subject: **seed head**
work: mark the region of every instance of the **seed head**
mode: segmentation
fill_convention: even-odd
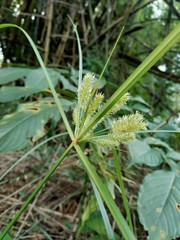
[[[84,77],[81,85],[78,91],[79,100],[80,102],[80,106],[82,109],[86,109],[87,107],[88,102],[93,88],[94,75],[90,73],[87,73]]]
[[[92,100],[88,109],[88,116],[90,114],[91,115],[96,111],[102,102],[104,98],[104,95],[101,93],[97,93],[93,99]]]
[[[106,116],[114,114],[118,111],[119,111],[121,107],[125,105],[130,98],[129,93],[125,93],[127,94],[124,94],[114,106],[107,112]]]
[[[136,112],[137,113],[127,116],[122,116],[124,117],[117,119],[119,120],[114,120],[111,125],[112,125],[112,132],[115,133],[129,133],[136,132],[141,129],[142,130],[146,130],[147,123],[145,122],[143,117],[140,113]]]

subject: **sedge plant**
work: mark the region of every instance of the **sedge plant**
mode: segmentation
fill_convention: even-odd
[[[1,24],[0,28],[14,27],[22,31],[31,45],[48,82],[51,91],[63,120],[64,124],[71,139],[71,143],[69,146],[56,162],[49,170],[20,209],[14,216],[10,222],[2,232],[0,236],[0,239],[4,239],[7,234],[14,224],[49,178],[64,159],[72,148],[76,150],[89,176],[97,198],[100,196],[108,208],[124,239],[128,240],[132,240],[136,239],[132,228],[133,228],[126,196],[122,180],[122,175],[115,149],[113,151],[118,179],[120,186],[122,190],[123,200],[125,206],[128,222],[126,221],[119,208],[112,197],[107,187],[100,178],[95,169],[85,154],[81,146],[81,142],[90,142],[93,144],[106,145],[114,149],[119,143],[125,143],[134,140],[138,131],[141,130],[146,130],[147,125],[142,115],[138,112],[128,116],[123,116],[122,118],[114,119],[113,115],[129,100],[129,94],[127,93],[133,86],[136,82],[140,80],[145,73],[172,47],[180,40],[180,23],[174,29],[155,49],[131,75],[105,103],[103,93],[97,91],[98,81],[94,82],[94,75],[91,73],[86,74],[82,80],[82,57],[80,52],[80,64],[79,84],[77,96],[77,105],[74,110],[73,115],[73,121],[76,129],[73,131],[63,109],[45,66],[35,45],[27,32],[17,25],[9,24]],[[110,118],[111,126],[100,131],[96,130],[98,125],[108,118]],[[102,201],[98,200],[99,205],[102,205]],[[114,47],[110,55],[112,55],[115,47]],[[78,39],[79,48],[80,50],[80,43]],[[100,78],[103,77],[101,73]],[[108,239],[113,239],[113,235],[111,238]]]

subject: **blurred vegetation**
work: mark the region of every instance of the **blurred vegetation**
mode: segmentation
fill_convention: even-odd
[[[83,52],[84,73],[88,71],[95,73],[97,77],[101,72],[109,54],[123,26],[125,27],[120,41],[103,77],[102,87],[107,99],[171,30],[180,21],[180,2],[176,0],[97,0],[71,0],[67,1],[53,0],[1,0],[0,13],[0,23],[13,23],[19,25],[29,33],[36,45],[46,65],[54,78],[56,90],[63,101],[63,105],[70,119],[76,96],[78,73],[78,52],[77,41],[72,30],[72,25],[67,16],[68,14],[77,25]],[[97,227],[102,221],[95,201],[91,194],[92,190],[87,180],[87,176],[84,172],[82,164],[78,162],[77,156],[72,151],[72,157],[62,165],[62,169],[56,172],[39,197],[34,214],[27,214],[26,224],[19,221],[15,227],[14,232],[21,226],[22,230],[19,234],[19,239],[32,234],[31,239],[75,239],[75,234],[80,239],[105,239],[105,230]],[[176,45],[154,66],[130,92],[131,102],[119,112],[119,116],[138,110],[143,113],[149,124],[149,129],[180,131],[180,45]],[[150,135],[144,134],[139,135],[139,142],[135,145],[137,152],[133,152],[133,145],[120,146],[119,151],[127,193],[133,218],[137,239],[146,239],[146,233],[141,226],[137,216],[137,201],[138,187],[145,175],[155,169],[168,168],[162,156],[168,153],[169,149],[174,150],[170,158],[179,161],[180,134],[174,133],[151,133]],[[22,76],[18,73],[17,69],[13,71],[15,82],[5,82],[5,87],[23,87],[27,85],[28,73],[31,77],[31,85],[35,84],[39,77],[38,63],[28,42],[17,29],[8,28],[0,31],[0,56],[3,60],[2,67],[23,68],[28,72]],[[8,195],[12,194],[19,188],[27,184],[27,189],[20,191],[9,200],[11,204],[18,199],[24,200],[30,193],[34,182],[28,187],[29,179],[36,181],[39,177],[49,166],[49,158],[53,162],[57,157],[68,145],[69,138],[63,137],[61,144],[56,139],[50,142],[30,156],[26,163],[5,179],[3,189],[8,189]],[[6,114],[14,112],[18,105],[50,96],[41,86],[37,92],[21,95],[9,93],[12,99],[7,100],[7,93],[3,87],[0,90],[0,119]],[[106,147],[96,150],[105,162],[96,162],[91,150],[86,144],[84,151],[97,168],[97,172],[101,169],[108,178],[110,192],[119,192],[114,183],[115,175],[113,165],[112,154]],[[51,121],[46,121],[45,132],[49,137],[62,131],[65,127],[57,121],[58,117]],[[2,189],[0,209],[3,213],[0,222],[1,227],[5,226],[8,218],[16,208],[12,209],[8,206],[4,206],[5,193]],[[155,163],[143,156],[138,155],[142,147],[142,143],[158,150]],[[2,163],[1,174],[19,157],[19,153],[1,154]],[[121,195],[119,194],[116,200],[123,211]],[[137,154],[144,165],[138,165],[139,158],[133,159],[133,154]],[[47,208],[52,216],[48,222]],[[16,185],[12,182],[16,179]]]

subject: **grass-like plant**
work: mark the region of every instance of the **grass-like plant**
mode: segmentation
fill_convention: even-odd
[[[34,43],[26,31],[16,25],[10,24],[1,24],[0,28],[14,27],[22,31],[29,41],[42,68],[59,111],[71,140],[71,144],[59,158],[56,163],[52,166],[43,179],[41,180],[32,193],[1,234],[0,239],[4,239],[11,228],[49,178],[67,155],[73,147],[77,152],[84,165],[92,184],[106,226],[107,232],[109,228],[108,239],[114,239],[113,232],[110,233],[111,228],[107,219],[107,215],[102,201],[104,201],[112,215],[124,239],[129,240],[137,239],[136,238],[133,232],[133,226],[123,184],[121,169],[117,157],[115,146],[122,142],[127,142],[135,139],[135,133],[142,129],[145,130],[147,125],[141,114],[137,112],[134,114],[117,119],[111,120],[111,124],[109,128],[100,131],[96,131],[98,124],[110,117],[113,119],[113,114],[129,100],[128,92],[137,81],[141,80],[142,76],[180,39],[180,24],[176,26],[174,30],[168,35],[129,77],[107,101],[103,103],[104,95],[97,91],[98,82],[101,80],[102,74],[97,82],[94,82],[94,75],[90,73],[86,75],[82,78],[82,57],[79,39],[78,38],[78,43],[80,55],[79,83],[77,97],[77,105],[74,110],[73,115],[73,119],[75,126],[75,130],[73,131],[64,111],[46,68]],[[112,147],[114,156],[115,166],[117,173],[118,179],[122,193],[123,201],[126,211],[128,222],[125,219],[112,197],[108,189],[96,172],[95,169],[83,151],[80,143],[84,141],[93,143]],[[114,52],[114,47],[110,54],[110,55]],[[77,35],[76,28],[75,31]]]

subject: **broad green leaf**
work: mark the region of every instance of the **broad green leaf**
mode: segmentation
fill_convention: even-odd
[[[10,234],[6,234],[4,238],[2,239],[5,240],[12,240],[12,238],[8,235]],[[0,240],[2,235],[0,231],[0,233]]]
[[[142,97],[138,96],[139,97],[131,97],[132,107],[132,109],[138,110],[145,113],[149,113],[150,111],[150,106]]]
[[[145,101],[142,97],[138,96],[136,97],[131,97],[131,101],[137,102],[145,105],[148,107],[150,107],[149,103]]]
[[[172,159],[176,161],[180,161],[180,153],[175,151],[169,151],[166,155],[166,157]]]
[[[30,96],[32,94],[39,92],[39,89],[33,88],[23,87],[7,86],[3,86],[5,87],[1,87],[0,92],[0,102],[5,103],[5,102],[9,102],[22,98]]]
[[[16,112],[12,114],[7,115],[0,120],[0,152],[9,151],[13,151],[22,149],[28,145],[33,143],[40,138],[45,134],[44,130],[44,126],[48,121],[51,118],[55,119],[59,118],[59,113],[55,104],[55,103],[48,101],[43,101],[39,102],[32,102],[25,104],[21,104]]]
[[[72,91],[73,92],[77,92],[77,87],[76,87],[69,82],[62,74],[60,77],[60,81],[62,82],[64,90],[65,89],[67,89]]]
[[[148,137],[143,140],[143,141],[148,144],[152,146],[157,146],[165,148],[168,150],[172,150],[170,146],[166,143],[162,141],[159,139],[152,137]]]
[[[143,104],[139,103],[135,103],[132,107],[132,109],[138,110],[145,113],[150,113],[150,108],[146,106]]]
[[[29,71],[26,75],[24,80],[25,82],[25,86],[7,86],[1,87],[0,92],[0,102],[10,102],[21,98],[25,98],[31,95],[48,89],[49,87],[48,83],[42,69],[38,68],[39,69],[34,69]],[[47,71],[51,79],[54,88],[60,80],[63,86],[63,89],[67,89],[73,92],[77,92],[77,87],[76,87],[69,82],[63,75],[62,76],[59,70],[46,68]],[[12,68],[14,71],[16,74],[16,68]],[[19,79],[17,74],[17,78],[15,80]]]
[[[37,93],[43,90],[45,90],[49,88],[49,86],[47,82],[44,73],[43,75],[43,70],[40,68],[36,69],[34,69],[29,72],[28,73],[26,77],[25,84],[25,86],[24,87],[14,86],[5,86],[0,89],[0,102],[8,102],[16,100],[22,98],[27,97],[35,93]],[[60,73],[53,69],[48,69],[47,67],[47,71],[52,81],[53,86],[56,86],[60,77]],[[15,72],[16,74],[16,68],[12,68]]]
[[[180,172],[180,162],[179,161],[177,162],[173,161],[175,160],[170,159],[166,159],[166,161],[169,165],[171,169],[172,172],[177,173],[179,174]]]
[[[26,87],[31,88],[42,90],[48,89],[49,87],[49,85],[47,81],[42,68],[38,68],[33,70],[28,74],[26,79],[25,82]],[[52,83],[54,87],[56,86],[60,77],[61,76],[59,72],[54,69],[46,68],[46,69],[48,73]]]
[[[149,240],[164,240],[169,240],[174,238],[180,236],[180,178],[180,174],[174,172],[162,170],[158,170],[150,174],[145,177],[139,191],[138,202],[138,212],[140,220],[144,227],[149,233]]]
[[[29,72],[33,70],[32,69],[26,68],[19,68],[13,67],[10,67],[6,68],[0,68],[0,84],[5,84],[15,80],[22,79],[24,77],[26,77]]]
[[[153,167],[160,165],[163,161],[163,151],[160,149],[156,148],[152,148],[147,144],[139,140],[134,141],[136,142],[130,142],[128,145],[128,149],[130,154],[131,160],[130,166],[137,164],[144,164]]]

